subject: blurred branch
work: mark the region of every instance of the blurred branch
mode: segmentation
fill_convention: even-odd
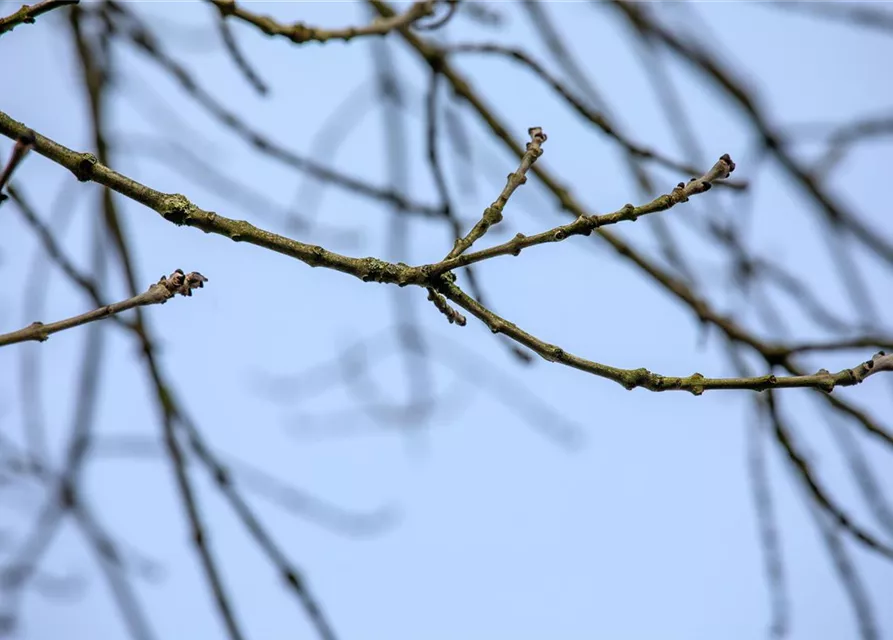
[[[106,307],[107,303],[102,300],[98,286],[94,279],[81,272],[66,255],[56,240],[50,227],[42,221],[21,192],[15,186],[10,185],[9,194],[28,224],[34,229],[47,255],[62,271],[70,280],[87,293],[98,307]],[[125,324],[128,322],[113,314],[107,317]]]
[[[800,12],[833,21],[837,23],[849,22],[860,27],[880,30],[893,34],[893,13],[872,5],[881,4],[883,7],[884,3],[864,2],[831,3],[825,2],[815,2],[799,0],[795,1],[776,0],[765,5],[777,9]]]
[[[250,64],[240,48],[236,39],[230,27],[230,23],[225,18],[222,12],[218,21],[218,28],[226,50],[237,68],[246,80],[259,95],[266,95],[270,90],[258,73]]]
[[[893,136],[893,116],[887,115],[864,119],[841,126],[829,135],[827,141],[828,148],[825,154],[814,164],[814,172],[820,175],[826,175],[838,165],[856,144],[868,140],[875,140],[883,136]]]
[[[314,156],[304,157],[280,144],[275,136],[265,135],[250,125],[244,117],[230,109],[210,91],[205,89],[187,69],[164,51],[161,44],[141,18],[124,5],[114,0],[107,0],[107,7],[116,20],[114,27],[136,47],[168,73],[187,95],[194,100],[223,126],[244,140],[258,152],[316,178],[355,193],[424,217],[439,218],[443,213],[432,207],[411,200],[403,194],[379,188],[360,179],[319,163]]]
[[[155,347],[139,315],[135,323],[126,325],[140,343],[144,363],[153,385],[163,422],[163,429],[170,459],[174,468],[181,496],[193,534],[193,539],[216,602],[232,638],[241,638],[242,634],[224,588],[216,562],[208,545],[192,484],[184,467],[185,460],[174,430],[177,422],[188,432],[190,443],[201,461],[211,474],[241,520],[268,557],[279,569],[285,581],[296,595],[322,638],[329,640],[335,637],[320,607],[299,572],[288,560],[259,522],[246,502],[228,480],[228,474],[204,444],[200,434],[176,402],[173,391],[165,381],[156,360]],[[102,166],[92,154],[85,154],[82,158],[88,167],[94,164]],[[128,263],[128,273],[132,273],[129,250],[119,251],[123,261]],[[103,206],[114,208],[111,200],[105,197]],[[104,151],[106,142],[101,138],[98,147]],[[124,182],[144,188],[131,180],[124,177]],[[87,76],[96,77],[95,73]]]
[[[209,0],[220,12],[222,17],[232,17],[253,25],[267,35],[273,37],[283,37],[296,44],[311,42],[324,43],[330,40],[342,40],[347,41],[364,36],[381,36],[400,28],[404,28],[425,17],[433,15],[435,1],[415,2],[403,13],[384,20],[376,20],[370,25],[329,30],[309,26],[303,23],[282,24],[267,16],[261,16],[238,6],[235,0]]]
[[[612,5],[626,17],[632,26],[648,37],[654,38],[679,57],[687,61],[698,70],[716,83],[739,107],[759,135],[766,150],[775,158],[790,177],[818,207],[833,228],[845,228],[868,249],[887,264],[893,267],[893,241],[870,227],[842,202],[831,194],[819,180],[801,165],[783,144],[781,134],[771,123],[748,88],[711,52],[691,40],[685,40],[665,27],[656,20],[647,6],[623,0],[612,0]]]
[[[441,53],[448,55],[452,54],[469,53],[496,54],[509,58],[521,63],[538,76],[551,87],[580,115],[593,124],[605,134],[613,139],[633,157],[653,161],[669,169],[691,175],[699,173],[694,167],[667,157],[652,149],[645,148],[629,139],[603,114],[597,112],[587,106],[531,56],[519,49],[505,47],[494,44],[466,44],[450,45],[442,49]],[[722,182],[722,186],[738,190],[747,189],[747,183],[729,180]]]
[[[7,185],[14,171],[28,153],[33,148],[34,140],[34,135],[32,131],[26,130],[18,136],[5,166],[0,176],[0,204],[8,197],[2,193],[3,188]]]
[[[862,640],[880,640],[880,635],[872,604],[869,598],[864,582],[859,573],[856,565],[850,557],[833,518],[811,504],[811,511],[821,532],[822,537],[845,591],[851,602]]]
[[[885,351],[893,351],[893,336],[876,336],[867,335],[854,338],[846,339],[796,343],[790,344],[783,347],[786,353],[792,355],[820,351],[830,351],[851,350],[865,348],[879,348]]]
[[[780,638],[785,636],[790,627],[790,602],[787,596],[787,584],[777,515],[773,500],[763,444],[763,418],[766,414],[762,401],[757,400],[756,404],[759,414],[753,424],[747,427],[748,467],[759,528],[760,544],[763,554],[765,571],[771,594],[772,618],[771,630],[773,637]]]

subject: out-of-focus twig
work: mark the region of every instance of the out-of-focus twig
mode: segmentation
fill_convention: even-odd
[[[220,12],[223,17],[232,17],[253,25],[268,36],[285,38],[296,44],[311,42],[324,43],[330,40],[340,40],[347,41],[364,36],[381,36],[400,28],[410,26],[415,22],[434,13],[434,1],[415,2],[403,13],[388,19],[375,20],[370,25],[330,30],[309,26],[303,23],[282,24],[268,16],[262,16],[241,7],[233,0],[209,0]]]
[[[544,66],[531,56],[520,49],[505,47],[490,43],[463,43],[444,47],[443,54],[475,53],[500,55],[520,63],[538,76],[555,91],[580,115],[593,124],[606,135],[612,138],[633,157],[653,161],[665,167],[691,175],[699,172],[694,167],[666,156],[653,149],[646,148],[630,139],[602,114],[588,106],[568,89],[562,82],[547,71]],[[722,186],[739,190],[748,188],[746,182],[729,180],[723,182]]]
[[[789,461],[818,506],[843,529],[847,531],[853,538],[872,550],[888,558],[893,560],[893,547],[882,541],[859,525],[835,502],[827,491],[819,482],[811,466],[804,455],[798,451],[789,428],[779,408],[773,390],[760,397],[764,403],[776,440],[788,456]]]
[[[224,15],[220,15],[218,22],[218,29],[220,33],[222,41],[231,59],[247,81],[258,94],[265,95],[269,92],[269,88],[261,78],[259,74],[250,64],[241,49],[230,27],[230,23],[225,19]]]
[[[11,152],[8,160],[0,176],[0,204],[8,197],[2,193],[3,188],[7,185],[15,169],[22,161],[29,151],[33,148],[34,140],[34,134],[30,130],[26,130],[18,136]]]
[[[781,0],[775,0],[764,5],[768,7],[790,11],[796,11],[837,22],[849,22],[861,27],[880,30],[888,33],[893,33],[893,12],[871,5],[876,4],[886,7],[885,3],[860,2],[838,3],[798,1],[792,2]]]
[[[721,61],[702,46],[692,41],[683,39],[656,20],[647,6],[624,0],[612,0],[611,4],[624,15],[633,27],[654,38],[679,57],[688,62],[700,72],[709,78],[735,102],[761,137],[765,149],[776,159],[787,174],[817,206],[827,222],[839,229],[844,228],[887,265],[893,265],[893,241],[871,227],[854,213],[845,203],[835,196],[811,173],[804,167],[782,143],[782,135],[764,112],[744,82],[723,65]]]

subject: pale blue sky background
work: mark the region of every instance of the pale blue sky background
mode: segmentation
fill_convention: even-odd
[[[196,297],[147,311],[170,378],[192,389],[185,403],[221,456],[236,455],[327,501],[364,512],[384,509],[390,526],[363,539],[339,535],[256,498],[263,519],[305,575],[345,640],[487,638],[750,638],[767,636],[770,610],[746,465],[746,429],[753,417],[751,397],[745,393],[657,394],[634,391],[543,361],[521,368],[473,318],[465,328],[450,327],[418,290],[391,290],[168,223],[149,210],[126,204],[124,216],[145,285],[178,267],[203,272],[211,281]],[[604,363],[672,374],[732,374],[715,334],[704,349],[690,314],[606,250],[594,254],[580,238],[483,264],[480,273],[497,311],[543,339]],[[765,107],[779,123],[842,121],[891,108],[893,90],[882,74],[893,52],[891,37],[749,3],[661,5],[660,13],[706,37],[716,34],[727,59],[763,86]],[[210,9],[200,3],[143,3],[135,7],[144,15],[161,17],[170,51],[194,72],[202,85],[285,146],[310,154],[314,134],[349,93],[372,78],[371,47],[365,41],[296,47],[233,24],[244,50],[273,90],[269,100],[252,94],[218,44]],[[117,58],[124,97],[113,100],[111,130],[122,147],[114,167],[160,190],[185,193],[204,208],[281,230],[271,212],[252,210],[199,184],[181,167],[141,151],[146,135],[181,140],[219,170],[248,183],[282,208],[290,205],[303,178],[259,155],[209,119],[142,55],[128,50]],[[160,639],[224,637],[187,534],[169,467],[164,460],[115,459],[91,462],[84,478],[92,502],[113,535],[164,566],[160,581],[135,581]],[[844,316],[849,305],[812,214],[768,164],[756,176],[752,144],[730,106],[680,65],[669,64],[711,164],[723,152],[738,161],[737,178],[759,180],[749,207],[715,190],[666,217],[720,215],[710,205],[722,201],[725,214],[747,216],[752,245],[815,282]],[[522,141],[528,126],[539,125],[550,135],[542,159],[589,206],[602,212],[639,200],[612,143],[585,126],[528,73],[504,60],[468,57],[458,63]],[[268,374],[295,374],[329,362],[348,345],[366,338],[393,355],[368,354],[376,378],[396,402],[405,398],[403,359],[393,349],[394,295],[412,298],[432,355],[440,411],[410,434],[380,429],[341,383],[317,393],[314,373],[270,402],[263,393]],[[90,134],[68,33],[58,15],[0,38],[0,109],[70,148],[88,150]],[[680,156],[623,24],[611,11],[571,2],[547,4],[588,72],[634,139]],[[768,455],[797,639],[856,637],[854,617],[790,471],[773,447]],[[224,575],[250,639],[313,638],[305,617],[198,467],[193,472]],[[84,596],[66,603],[27,592],[19,630],[24,638],[117,638],[126,634],[107,588],[78,532],[67,526],[42,566],[86,580]],[[44,412],[58,453],[68,432],[85,331],[69,331],[43,344],[4,348],[0,357],[0,427],[20,441],[19,356],[24,349],[43,350]],[[132,342],[110,325],[97,432],[155,437],[160,430]],[[859,520],[872,522],[810,394],[784,393],[781,402],[824,481]],[[389,212],[354,196],[328,189],[316,217],[327,229],[357,230],[355,239],[290,232],[350,255],[383,255]],[[833,184],[881,231],[888,219],[890,142],[865,145],[849,155]],[[9,206],[0,217],[0,328],[15,328],[34,319],[22,316],[22,281],[37,248],[33,237]],[[487,137],[472,113],[462,110],[474,151],[476,188],[456,198],[464,218],[471,221],[493,199],[516,162]],[[332,158],[341,169],[384,185],[382,115],[367,90],[368,113]],[[531,180],[510,203],[500,237],[552,227],[563,219]],[[331,27],[367,20],[358,3],[250,3],[254,11]],[[503,31],[487,30],[459,17],[448,32],[451,41],[499,40],[543,53],[524,13],[503,2],[492,6],[510,18]],[[873,599],[883,638],[893,635],[893,566],[849,544]],[[72,211],[64,244],[85,268],[98,188],[82,184],[67,191]],[[719,303],[755,327],[723,279],[722,253],[690,238],[686,254]],[[15,177],[45,216],[69,173],[34,155]],[[17,487],[0,504],[0,521],[14,538],[25,533],[43,497],[39,489]],[[410,255],[384,256],[409,263],[434,262],[450,248],[444,228],[413,222]],[[419,200],[435,201],[424,164],[423,121],[410,117],[410,190]],[[88,302],[55,273],[48,283],[44,321],[82,312]],[[875,377],[860,388],[841,392],[879,416],[892,415],[891,385]],[[394,39],[408,104],[423,105],[427,71]],[[892,280],[867,258],[863,265],[878,300],[889,302]],[[616,231],[642,248],[655,246],[647,218]],[[297,438],[297,428],[334,429],[347,422],[362,432],[351,437]],[[807,361],[810,368],[851,366],[871,354],[861,352]],[[893,482],[890,454],[864,443],[888,488]],[[580,434],[579,446],[569,448],[542,434],[557,427]],[[792,312],[787,318],[803,338],[822,335]],[[686,177],[664,173],[663,189]],[[18,4],[0,1],[3,15]]]

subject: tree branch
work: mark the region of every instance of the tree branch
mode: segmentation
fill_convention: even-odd
[[[7,162],[0,176],[0,204],[8,197],[2,193],[2,190],[9,182],[14,171],[28,153],[33,148],[34,140],[34,133],[29,130],[24,130],[18,137]]]
[[[604,365],[569,354],[559,347],[541,341],[500,317],[463,292],[448,276],[448,269],[461,264],[447,262],[414,267],[401,263],[391,263],[375,258],[352,258],[260,229],[245,221],[236,221],[199,208],[184,196],[159,192],[118,173],[98,162],[92,154],[77,153],[34,132],[34,149],[40,154],[69,169],[82,181],[92,180],[152,208],[169,221],[251,243],[298,259],[312,266],[322,266],[353,275],[365,281],[427,287],[437,294],[430,297],[447,317],[461,325],[464,318],[446,305],[439,295],[451,300],[486,323],[494,333],[502,333],[544,357],[619,383],[629,389],[641,387],[654,391],[683,390],[699,395],[709,389],[746,389],[758,391],[775,388],[808,387],[830,391],[836,386],[850,386],[860,383],[872,373],[893,368],[893,357],[882,353],[852,369],[845,369],[833,375],[823,369],[812,375],[762,376],[750,378],[706,378],[698,373],[685,377],[662,376],[643,369],[625,369]],[[581,212],[576,222],[564,226],[581,236],[589,225],[591,231],[600,225],[635,219],[639,215],[661,211],[688,199],[688,195],[706,191],[714,180],[727,177],[735,165],[725,154],[702,178],[678,185],[671,194],[660,197],[638,209],[629,205],[617,212],[603,216],[586,216],[578,206],[570,208]],[[598,231],[625,255],[631,257],[660,282],[678,294],[703,316],[720,325],[730,338],[751,345],[767,358],[772,349],[729,321],[707,311],[705,303],[696,300],[688,289],[670,280],[618,239]],[[15,138],[29,129],[0,111],[0,133]],[[52,325],[34,325],[11,334],[16,342],[48,336],[47,327]],[[111,315],[101,309],[61,323],[63,329]],[[561,226],[549,235],[540,234],[525,246],[563,239]],[[514,252],[528,240],[516,237],[508,250],[504,244],[495,255]],[[493,257],[485,251],[465,264]],[[543,136],[542,132],[534,127],[531,136]],[[521,166],[530,169],[532,158]],[[771,352],[777,358],[784,354]]]

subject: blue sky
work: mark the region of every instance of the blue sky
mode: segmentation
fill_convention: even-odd
[[[164,370],[184,390],[189,411],[223,459],[242,459],[325,501],[368,515],[368,535],[343,535],[254,497],[263,520],[304,573],[342,638],[749,638],[766,636],[771,615],[746,460],[754,403],[747,393],[659,394],[634,391],[543,361],[521,367],[484,326],[450,327],[417,290],[389,289],[165,222],[148,209],[130,203],[122,208],[145,285],[178,267],[208,275],[207,289],[147,312],[162,347]],[[704,343],[689,313],[592,239],[577,238],[481,265],[480,275],[497,312],[541,338],[602,363],[675,375],[734,373],[715,334]],[[170,52],[189,66],[201,83],[257,128],[303,154],[330,152],[314,135],[348,95],[364,115],[327,161],[378,184],[387,184],[381,109],[372,98],[372,47],[364,41],[295,47],[234,24],[243,49],[272,89],[269,99],[253,94],[218,45],[207,6],[186,2],[131,5],[159,22]],[[889,109],[893,90],[879,79],[893,44],[889,36],[747,2],[659,6],[660,14],[706,38],[721,37],[723,55],[761,88],[765,108],[780,124],[839,122]],[[756,181],[749,204],[715,190],[665,214],[715,304],[766,335],[724,277],[722,252],[693,237],[678,218],[743,217],[752,246],[815,283],[833,308],[851,316],[849,297],[829,258],[817,219],[771,163],[758,165],[743,123],[725,100],[677,63],[668,63],[709,162],[727,152],[739,163],[734,177]],[[179,142],[283,211],[315,194],[302,176],[263,157],[215,123],[142,55],[126,49],[118,59],[123,94],[110,107],[116,169],[160,190],[183,193],[204,208],[280,230],[278,214],[202,185],[174,157],[152,155],[146,136]],[[162,458],[105,457],[92,460],[84,476],[85,492],[107,528],[132,551],[160,562],[161,574],[135,583],[160,638],[218,638],[223,634],[190,543],[169,467]],[[532,76],[507,61],[469,56],[457,63],[522,141],[529,126],[542,126],[549,136],[541,160],[593,210],[609,212],[638,197],[615,145],[587,127]],[[0,38],[0,59],[9,60],[0,109],[68,147],[87,150],[90,137],[69,36],[61,20],[49,18]],[[636,140],[681,156],[623,24],[610,11],[583,3],[550,3],[545,7],[567,35],[587,72]],[[765,441],[793,611],[791,639],[856,637],[854,616],[789,468],[769,440]],[[306,619],[203,472],[193,468],[213,543],[249,638],[314,637]],[[126,631],[81,535],[69,524],[45,558],[45,569],[84,580],[84,595],[69,602],[26,593],[20,630],[25,638],[121,637]],[[388,255],[389,210],[330,188],[318,204],[315,230],[288,233],[351,255],[376,255],[413,264],[438,260],[451,246],[443,226],[413,220],[408,254]],[[58,456],[70,425],[85,331],[68,331],[43,344],[6,348],[0,361],[0,425],[21,441],[20,353],[42,350],[43,412]],[[393,333],[396,297],[406,299],[423,325],[436,411],[425,420],[397,426],[340,379],[339,354],[361,342],[372,378],[392,404],[405,401],[410,382]],[[159,437],[159,424],[133,342],[109,325],[96,430],[104,436]],[[835,496],[863,522],[872,522],[809,392],[783,393],[781,407],[796,421],[798,438]],[[516,161],[488,137],[472,112],[459,108],[473,154],[473,189],[451,170],[450,183],[463,219],[470,222],[495,198]],[[892,151],[889,141],[861,146],[846,158],[831,184],[881,231],[888,196],[881,172]],[[15,328],[35,319],[22,316],[23,279],[38,247],[23,222],[4,207],[0,238],[0,326]],[[563,220],[533,179],[509,203],[504,224],[481,242],[541,231]],[[99,188],[81,184],[62,195],[65,246],[86,269]],[[360,3],[250,3],[251,11],[328,26],[366,21]],[[544,52],[523,12],[494,3],[509,19],[501,32],[457,18],[447,36],[452,41],[496,40]],[[893,613],[881,596],[893,590],[893,566],[848,543],[873,599],[883,638],[893,632]],[[15,176],[45,216],[70,174],[34,155]],[[44,495],[35,487],[17,487],[0,504],[0,520],[15,540],[25,535]],[[413,197],[433,203],[433,184],[424,165],[424,121],[407,117],[408,180]],[[395,39],[391,46],[412,112],[425,103],[426,71]],[[88,303],[54,271],[46,287],[45,321],[81,312]],[[890,383],[877,377],[841,394],[878,415],[891,415]],[[652,219],[616,230],[642,250],[655,248]],[[889,273],[867,259],[859,262],[880,302],[893,284]],[[849,367],[871,355],[859,352],[806,360],[808,369]],[[888,487],[893,480],[888,453],[859,437]],[[790,330],[804,338],[823,335],[781,302]],[[663,172],[662,190],[688,177]],[[110,291],[123,296],[121,276],[111,274]]]

